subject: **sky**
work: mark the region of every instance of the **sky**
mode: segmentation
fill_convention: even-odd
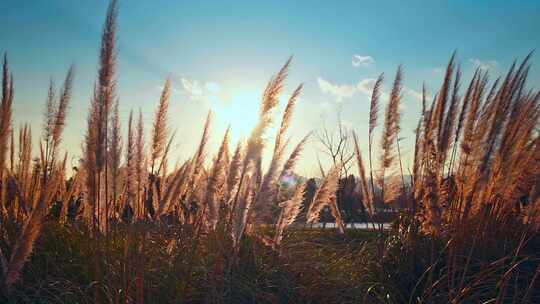
[[[386,75],[383,90],[388,93],[398,64],[403,66],[404,78],[402,106],[402,151],[407,166],[412,153],[415,128],[420,109],[420,91],[424,81],[431,95],[436,92],[442,80],[445,66],[455,49],[465,80],[469,80],[475,67],[489,69],[493,79],[504,73],[513,61],[540,47],[540,1],[302,1],[166,1],[120,0],[118,20],[118,91],[121,121],[125,132],[130,110],[142,110],[148,132],[165,78],[171,77],[173,88],[169,116],[172,130],[176,131],[173,160],[184,160],[195,151],[208,110],[212,108],[214,115],[210,148],[215,152],[227,126],[231,124],[233,141],[247,137],[256,120],[260,96],[266,84],[290,56],[294,56],[282,99],[282,105],[297,85],[304,83],[304,90],[296,109],[290,132],[293,145],[310,131],[319,132],[324,128],[334,130],[338,116],[346,127],[358,133],[362,150],[366,152],[370,89],[379,73]],[[68,114],[63,146],[71,155],[72,164],[76,164],[86,127],[86,120],[93,84],[96,78],[100,37],[107,5],[105,0],[81,1],[61,0],[39,1],[1,0],[0,5],[0,51],[7,52],[15,83],[14,119],[16,127],[25,122],[30,122],[35,137],[40,130],[49,79],[61,84],[69,65],[75,64],[74,96]],[[299,164],[299,174],[318,175],[317,157],[327,169],[329,161],[315,135],[310,142]],[[528,85],[538,88],[540,77],[537,63],[533,65]],[[382,98],[379,129],[387,100]]]

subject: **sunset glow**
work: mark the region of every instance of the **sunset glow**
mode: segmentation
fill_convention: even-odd
[[[537,50],[540,46],[540,1],[470,0],[291,1],[61,0],[34,1],[0,0],[0,303],[122,303],[319,304],[540,303],[540,77]]]

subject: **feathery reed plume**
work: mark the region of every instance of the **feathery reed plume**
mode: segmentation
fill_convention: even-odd
[[[284,82],[287,77],[289,68],[292,61],[292,56],[291,56],[277,74],[276,76],[272,77],[264,91],[260,109],[260,115],[262,116],[270,112],[277,105],[279,101],[279,97],[283,88]]]
[[[172,133],[172,134],[169,138],[165,147],[163,153],[161,157],[160,164],[155,173],[156,176],[160,176],[163,178],[167,175],[168,155],[171,147],[176,135],[176,131]]]
[[[106,229],[107,222],[100,223],[100,217],[107,216],[103,211],[108,204],[107,197],[107,186],[105,188],[105,203],[101,199],[100,190],[102,187],[101,180],[101,176],[104,172],[105,181],[105,185],[107,185],[107,166],[108,126],[110,109],[115,97],[116,78],[115,80],[116,68],[116,30],[117,0],[111,0],[108,7],[105,24],[102,32],[97,85],[95,86],[89,116],[85,152],[85,169],[87,177],[87,191],[89,195],[88,199],[93,206],[93,219],[98,211],[98,222],[94,221],[93,230],[98,226]]]
[[[227,201],[232,197],[231,193],[233,192],[234,188],[238,182],[239,178],[239,174],[241,169],[242,153],[242,145],[239,141],[236,148],[230,163],[227,178],[227,190],[226,192],[228,196]]]
[[[274,183],[272,187],[272,192],[269,191],[265,194],[260,191],[257,195],[266,195],[266,202],[278,201],[279,194],[280,190],[280,184],[288,175],[292,175],[297,162],[298,161],[307,141],[311,135],[311,131],[301,140],[293,150],[284,165],[277,179]]]
[[[188,161],[176,168],[170,176],[165,179],[163,195],[160,196],[157,203],[157,207],[153,215],[154,219],[158,219],[165,213],[169,211],[172,202],[176,203],[178,201],[181,188],[187,177],[189,171],[190,161]]]
[[[339,233],[344,234],[344,229],[343,222],[337,204],[336,192],[338,187],[339,176],[341,169],[339,166],[335,166],[328,173],[317,190],[309,207],[306,218],[308,223],[315,223],[319,220],[321,211],[327,206],[329,205],[332,216],[335,218]]]
[[[305,193],[306,183],[297,186],[295,191],[293,195],[290,199],[279,204],[278,206],[282,208],[278,219],[276,225],[273,246],[274,249],[279,246],[283,237],[283,233],[286,228],[292,224],[293,224],[302,209],[302,205]]]
[[[305,146],[312,133],[310,132],[300,141],[291,153],[289,157],[283,166],[282,170],[279,176],[280,180],[287,175],[293,174],[292,173],[296,165]]]
[[[228,148],[229,134],[230,128],[227,129],[217,155],[214,162],[208,181],[205,198],[205,206],[208,206],[209,210],[209,216],[208,223],[211,229],[215,229],[219,219],[219,212],[221,199],[219,196],[219,190],[221,186],[224,182],[225,173],[224,169],[226,164],[224,160],[225,154]]]
[[[232,221],[231,234],[233,241],[233,247],[237,252],[239,249],[239,245],[247,224],[249,211],[251,209],[251,205],[253,201],[256,187],[256,183],[257,175],[256,177],[256,170],[253,176],[248,174],[244,177],[244,182],[241,188],[236,192],[241,194],[238,197],[237,206],[232,209]]]
[[[168,77],[165,82],[155,114],[152,137],[151,160],[151,173],[154,174],[155,162],[163,155],[165,148],[167,135],[168,131],[167,120],[167,115],[169,103],[170,93],[170,80]]]
[[[16,169],[17,173],[17,179],[19,180],[22,194],[23,194],[23,201],[28,201],[28,197],[26,195],[30,192],[26,190],[30,182],[30,178],[32,143],[31,127],[26,123],[19,131],[19,140],[18,147],[19,147],[18,154],[18,158],[19,162]]]
[[[281,123],[280,128],[276,136],[274,151],[274,155],[278,151],[279,151],[282,146],[282,139],[286,132],[289,127],[297,100],[301,93],[303,88],[303,84],[300,84],[294,91],[290,97],[285,108]]]
[[[283,157],[284,150],[287,145],[287,142],[283,143],[283,138],[289,126],[296,101],[300,94],[302,89],[302,84],[295,89],[295,90],[289,99],[286,107],[283,116],[280,128],[276,136],[273,154],[268,170],[264,177],[260,188],[257,194],[254,209],[257,212],[255,220],[260,221],[265,219],[269,220],[272,215],[272,207],[276,206],[271,205],[277,189],[276,180],[278,177],[278,168]]]
[[[282,90],[284,81],[285,81],[292,58],[291,56],[275,77],[272,78],[268,84],[263,94],[259,114],[259,119],[248,140],[246,151],[243,163],[244,168],[248,166],[253,161],[258,158],[264,146],[263,136],[266,130],[272,122],[271,112],[277,105],[279,101],[279,96]]]
[[[201,168],[202,168],[206,154],[207,143],[209,138],[210,130],[210,125],[212,121],[212,113],[213,112],[209,111],[206,118],[203,130],[197,151],[195,155],[194,164],[197,168],[196,167],[197,172],[195,172],[195,175],[197,175]]]
[[[9,262],[7,266],[7,270],[4,274],[4,284],[8,289],[19,279],[22,268],[29,257],[33,249],[34,243],[40,232],[41,227],[45,211],[45,204],[44,200],[45,193],[41,194],[41,195],[39,207],[34,208],[26,222],[19,239],[12,252]]]
[[[126,203],[133,209],[133,204],[137,195],[137,172],[135,164],[136,156],[135,136],[133,128],[133,109],[129,113],[126,153]]]
[[[372,155],[372,151],[374,130],[377,125],[379,106],[380,89],[384,80],[384,75],[382,72],[377,79],[373,88],[370,105],[369,126],[368,138],[369,138],[368,142],[369,164],[370,175],[371,189],[372,193],[375,193],[374,180],[373,174]]]
[[[495,149],[504,125],[506,121],[509,108],[514,99],[515,94],[522,91],[522,88],[517,86],[524,84],[519,79],[527,77],[528,68],[526,68],[529,57],[524,59],[524,60],[514,75],[511,68],[499,92],[497,93],[495,103],[496,101],[495,107],[492,112],[493,112],[486,140],[487,142],[487,149],[485,149],[480,168],[481,172],[485,171],[491,159],[492,153]]]
[[[44,112],[43,127],[43,142],[45,142],[47,146],[47,153],[48,151],[48,145],[51,144],[51,139],[54,127],[54,122],[56,107],[55,103],[56,96],[54,80],[51,78],[49,82],[49,86],[46,101]]]
[[[56,110],[56,116],[54,119],[54,127],[52,133],[52,138],[53,144],[56,148],[58,146],[61,140],[61,135],[63,131],[65,124],[65,120],[67,113],[72,94],[72,90],[74,74],[74,67],[72,64],[69,68],[64,81],[59,98],[58,106]]]
[[[369,124],[369,140],[372,141],[373,137],[373,132],[377,125],[378,114],[379,106],[380,88],[382,85],[384,78],[384,74],[380,74],[377,79],[374,85],[371,97],[370,107]]]
[[[194,186],[196,185],[201,173],[206,156],[207,144],[209,138],[210,130],[210,126],[212,119],[212,113],[213,112],[209,111],[206,118],[200,142],[192,162],[190,177],[185,190],[187,195],[186,201],[189,202],[189,198],[193,195]]]
[[[413,191],[412,190],[413,200],[413,213],[416,213],[416,209],[417,189],[420,179],[421,163],[422,165],[421,157],[423,152],[422,149],[422,123],[423,119],[421,118],[418,122],[415,131],[415,144],[413,160],[413,168],[411,184]]]
[[[202,184],[198,181],[204,181],[202,178],[204,171],[204,162],[206,158],[206,151],[210,130],[210,126],[212,119],[212,112],[209,111],[206,118],[200,142],[196,152],[190,161],[189,170],[186,183],[182,183],[182,186],[179,190],[179,194],[183,201],[183,207],[187,210],[191,209],[191,205],[194,201],[199,205],[197,206],[199,215],[205,214],[206,210],[201,196],[202,188]],[[197,221],[202,220],[202,218],[198,218]]]
[[[400,120],[399,105],[401,100],[402,74],[401,66],[398,66],[393,86],[386,109],[383,133],[381,140],[381,144],[380,167],[379,171],[378,182],[381,188],[382,195],[380,196],[384,199],[385,184],[386,172],[393,167],[395,157],[394,144],[396,143],[400,127]]]
[[[15,131],[12,129],[10,133],[10,146],[9,144],[10,152],[10,165],[9,170],[14,173],[15,152],[15,148],[16,150],[15,143]]]
[[[459,103],[459,99],[458,92],[460,87],[461,72],[459,66],[455,73],[454,81],[450,101],[446,115],[444,120],[442,133],[440,145],[440,160],[442,168],[440,169],[444,169],[444,165],[447,157],[448,151],[450,146],[451,134],[454,129],[456,122],[457,110]]]
[[[106,161],[105,152],[106,154],[108,135],[107,137],[109,115],[115,96],[116,81],[115,77],[116,71],[116,30],[117,4],[117,0],[111,0],[108,7],[106,19],[102,34],[99,65],[96,97],[97,101],[96,121],[97,125],[96,152],[97,165],[100,170],[105,165]]]
[[[136,138],[135,141],[135,173],[137,184],[137,193],[135,210],[136,210],[135,214],[139,217],[145,216],[145,213],[143,191],[145,184],[147,171],[146,164],[145,145],[144,124],[143,117],[141,109],[139,109],[139,116],[137,124]]]
[[[2,98],[0,104],[0,175],[3,174],[5,168],[6,156],[11,126],[12,112],[12,106],[14,93],[13,84],[13,78],[10,74],[8,65],[7,54],[4,54],[3,66],[2,81]]]
[[[435,109],[436,116],[433,122],[437,122],[437,136],[438,150],[441,151],[443,150],[443,141],[444,143],[443,134],[443,130],[444,116],[447,106],[449,92],[451,85],[455,61],[456,51],[454,51],[451,57],[446,69],[444,81],[438,94],[437,105]]]
[[[233,211],[237,206],[239,197],[243,184],[246,173],[252,162],[259,160],[265,143],[263,137],[267,129],[272,122],[271,111],[277,106],[284,82],[287,76],[288,71],[292,58],[291,56],[280,70],[276,76],[272,77],[264,91],[261,102],[259,113],[259,119],[247,142],[246,150],[242,164],[242,171],[241,171],[238,183],[238,191],[236,192],[232,207]],[[243,231],[239,231],[239,235],[243,235]],[[248,216],[247,216],[242,219],[247,220]],[[243,223],[240,227],[246,227]]]
[[[362,195],[362,200],[367,206],[369,212],[371,216],[374,214],[373,195],[370,191],[367,180],[365,169],[360,150],[356,133],[353,131],[353,136],[355,152],[356,159],[359,172],[360,186],[361,191]]]
[[[44,135],[47,142],[47,155],[43,149],[43,143],[40,142],[40,147],[41,157],[38,161],[41,163],[39,175],[39,182],[37,186],[36,200],[33,203],[30,214],[26,219],[20,236],[11,253],[11,257],[3,275],[5,287],[8,289],[19,279],[20,273],[25,263],[31,254],[35,241],[38,237],[47,212],[54,195],[56,195],[60,185],[64,184],[65,176],[65,166],[67,155],[61,165],[55,165],[54,158],[49,159],[49,143],[51,143],[55,126],[54,122],[56,111],[54,108],[54,94],[51,94],[53,85],[51,85],[49,91],[49,96],[46,107],[48,112],[45,118],[46,131]],[[63,103],[67,106],[70,95],[68,91],[66,99]],[[22,142],[28,141],[24,133]],[[68,76],[67,86],[71,87],[70,81]],[[23,150],[22,154],[30,153],[32,152]],[[55,150],[56,143],[51,149]],[[23,156],[26,158],[30,156]]]
[[[475,83],[476,83],[479,76],[479,68],[477,68],[474,73],[473,77],[470,82],[463,99],[459,116],[455,130],[453,147],[451,157],[449,170],[449,174],[452,172],[453,166],[457,151],[458,144],[464,124],[466,116],[468,112],[468,108],[471,101]]]
[[[85,208],[85,217],[92,225],[92,229],[95,229],[97,224],[95,218],[97,205],[97,201],[99,193],[97,178],[98,174],[96,149],[97,145],[98,110],[97,103],[96,90],[94,87],[94,93],[91,99],[91,105],[87,120],[87,129],[85,137],[85,141],[83,146],[84,158],[82,162],[83,164],[85,175],[85,183],[86,189],[85,194],[85,198],[87,202],[92,208]]]
[[[461,144],[462,156],[465,156],[471,153],[472,148],[471,144],[473,140],[474,134],[474,129],[482,99],[487,81],[487,73],[482,74],[480,71],[479,74],[474,85],[472,96],[470,103],[470,108],[466,116],[465,123],[463,127],[463,140]]]
[[[122,143],[121,128],[119,116],[119,101],[117,100],[114,106],[110,124],[109,143],[109,161],[111,169],[110,171],[111,177],[111,187],[113,198],[113,202],[116,203],[118,198],[120,183],[120,170],[122,150]]]

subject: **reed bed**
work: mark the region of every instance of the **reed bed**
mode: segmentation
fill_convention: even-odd
[[[127,126],[120,126],[116,80],[117,1],[110,1],[99,51],[99,66],[87,118],[88,126],[79,164],[68,177],[66,165],[67,153],[60,148],[76,72],[71,66],[59,90],[51,80],[46,96],[43,124],[36,156],[32,152],[32,131],[27,124],[16,128],[12,122],[12,107],[17,95],[7,59],[4,55],[0,112],[0,292],[3,303],[421,303],[539,303],[540,243],[540,138],[539,133],[540,93],[526,86],[531,54],[512,66],[505,75],[490,82],[488,72],[477,68],[469,83],[464,83],[455,53],[450,59],[440,89],[430,101],[424,89],[422,110],[417,126],[410,181],[404,178],[399,142],[403,69],[398,66],[380,127],[378,123],[383,75],[378,78],[372,93],[368,134],[353,134],[354,158],[358,167],[356,200],[371,221],[379,216],[380,206],[400,205],[399,214],[389,231],[374,223],[372,230],[347,230],[339,203],[344,163],[336,163],[319,182],[301,181],[292,186],[280,182],[293,173],[310,134],[291,147],[288,131],[303,85],[292,91],[272,144],[265,135],[272,123],[292,62],[291,57],[270,80],[262,92],[258,122],[247,139],[232,146],[227,129],[216,152],[208,148],[214,113],[209,113],[203,125],[198,146],[186,162],[171,164],[169,158],[176,134],[170,130],[168,112],[171,83],[167,78],[157,104],[151,129],[145,130],[142,111],[130,113]],[[314,229],[305,224],[320,222],[324,209],[336,223],[337,229]],[[263,169],[263,150],[272,149],[268,167]],[[370,145],[365,155],[357,144],[366,136]],[[382,129],[378,150],[374,133],[376,128]],[[379,152],[379,163],[372,162]]]

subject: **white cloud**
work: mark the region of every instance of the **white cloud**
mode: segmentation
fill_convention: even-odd
[[[474,67],[477,67],[483,70],[494,70],[500,64],[495,60],[490,60],[484,61],[477,58],[472,58],[468,61],[472,63]]]
[[[200,100],[206,97],[214,96],[220,92],[221,88],[219,84],[215,82],[208,82],[202,83],[196,80],[183,77],[180,80],[183,91],[188,95],[190,99],[195,100]]]
[[[158,92],[161,93],[163,91],[164,87],[164,85],[162,84],[156,86],[156,90],[160,91]],[[175,94],[178,93],[178,89],[174,87],[171,87],[170,90],[173,93],[171,94]]]
[[[339,103],[345,98],[350,98],[356,93],[357,89],[355,85],[344,84],[342,85],[334,84],[320,77],[317,79],[320,90],[324,93],[334,96]]]
[[[374,85],[375,85],[376,79],[372,78],[367,78],[359,81],[357,85],[357,90],[361,93],[371,96]]]
[[[353,97],[357,93],[365,94],[366,96],[371,97],[372,91],[376,81],[376,79],[372,78],[366,78],[362,79],[355,84],[335,84],[327,80],[323,79],[319,77],[318,80],[319,87],[322,92],[334,96],[337,102],[342,102],[344,98],[349,98]],[[385,99],[389,96],[387,93],[381,90],[381,98]]]
[[[422,100],[422,92],[406,87],[403,88],[404,93],[413,98],[417,100]],[[426,99],[428,99],[428,95],[426,93]]]
[[[367,55],[365,56],[357,54],[354,54],[352,60],[352,65],[353,67],[357,67],[368,66],[374,63],[375,63],[375,61],[373,57]]]
[[[359,81],[357,85],[358,92],[365,94],[370,99],[373,93],[373,89],[377,80],[374,78],[367,78]],[[379,96],[380,100],[388,100],[389,96],[389,94],[383,90],[382,86],[379,91]]]
[[[334,97],[336,102],[342,102],[344,99],[353,97],[357,94],[362,94],[370,98],[371,98],[372,93],[376,80],[375,78],[366,78],[362,79],[356,84],[336,84],[319,77],[318,80],[319,87],[321,91]],[[402,94],[419,101],[422,101],[422,92],[405,86],[402,89]],[[390,94],[381,88],[380,91],[380,99],[383,101],[387,101]],[[431,96],[428,94],[426,94],[426,99],[430,100]],[[402,107],[404,107],[402,102]]]

